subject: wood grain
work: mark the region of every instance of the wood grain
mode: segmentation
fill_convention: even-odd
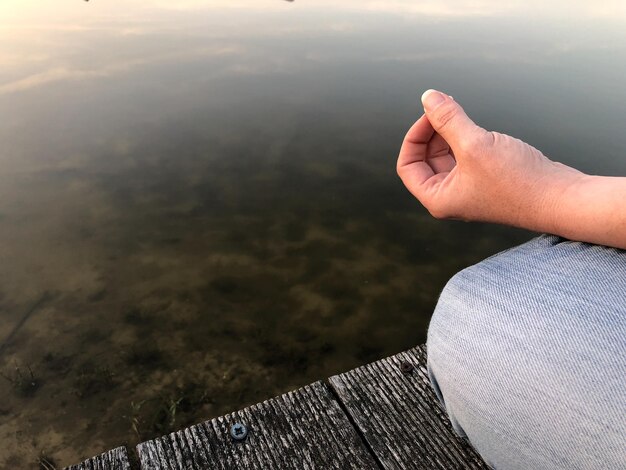
[[[146,470],[159,469],[322,469],[378,469],[378,466],[328,388],[323,382],[317,382],[297,390],[264,402],[157,439],[141,443],[137,447],[142,469]],[[235,441],[230,434],[231,425],[240,422],[250,430],[244,441]]]
[[[119,447],[89,459],[79,464],[68,467],[64,470],[131,470],[126,448],[124,447]]]
[[[330,383],[382,466],[387,469],[485,469],[489,468],[469,445],[455,434],[432,389],[427,374],[425,345],[330,378]],[[408,373],[403,373],[400,366],[404,362],[411,364],[414,369]]]

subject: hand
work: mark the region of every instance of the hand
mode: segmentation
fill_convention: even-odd
[[[487,131],[476,125],[452,97],[434,90],[428,90],[422,97],[425,113],[409,130],[404,140],[397,163],[398,174],[409,191],[437,218],[453,218],[501,223],[537,230],[549,230],[551,214],[555,211],[560,194],[584,175],[576,170],[548,159],[538,150],[519,140],[503,134]]]

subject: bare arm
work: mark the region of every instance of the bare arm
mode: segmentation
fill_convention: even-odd
[[[556,206],[552,217],[548,212],[547,217],[553,219],[551,225],[547,225],[545,230],[562,236],[569,239],[583,241],[626,249],[626,177],[608,177],[584,175],[576,183],[571,185],[556,201]]]
[[[571,239],[626,249],[626,178],[590,176],[562,164],[551,161],[535,148],[510,136],[485,130],[473,123],[458,103],[443,93],[430,90],[422,97],[426,113],[411,127],[405,138],[397,163],[398,173],[409,190],[436,218],[455,218],[493,222],[556,234]]]

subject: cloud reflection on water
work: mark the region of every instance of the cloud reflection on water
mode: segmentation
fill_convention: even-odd
[[[454,271],[530,235],[489,226],[435,222],[402,188],[393,170],[401,135],[421,111],[417,98],[423,89],[437,85],[455,95],[481,125],[525,138],[555,159],[597,172],[625,170],[622,102],[626,101],[623,18],[619,2],[606,3],[610,17],[587,2],[449,2],[296,0],[214,1],[63,0],[48,2],[6,0],[0,4],[0,114],[7,117],[0,127],[0,331],[5,331],[41,290],[59,293],[48,309],[33,317],[0,362],[0,371],[14,363],[29,364],[46,380],[41,392],[26,404],[0,386],[10,424],[0,423],[0,468],[9,455],[23,462],[39,454],[23,442],[39,442],[65,465],[119,444],[120,437],[137,442],[127,420],[130,402],[177,391],[180,384],[195,391],[211,386],[211,403],[189,408],[183,419],[192,423],[420,342],[439,290]],[[117,387],[77,399],[74,392],[94,371],[87,367],[94,358],[116,369]],[[146,344],[151,354],[137,353]]]
[[[379,40],[385,36],[391,16],[404,18],[383,42],[368,50],[366,41],[361,49],[353,48],[354,57],[364,51],[372,61],[420,61],[451,54],[446,44],[444,54],[434,34],[455,35],[455,17],[486,24],[457,35],[470,43],[483,40],[484,46],[474,52],[498,60],[521,60],[520,51],[529,51],[528,46],[536,45],[524,60],[535,61],[580,48],[610,49],[619,48],[621,31],[610,26],[626,16],[626,3],[619,1],[604,2],[600,5],[580,1],[574,2],[558,1],[546,5],[542,2],[507,2],[454,0],[417,2],[400,0],[359,2],[348,0],[339,3],[323,0],[315,2],[300,1],[288,6],[276,0],[248,1],[189,0],[182,2],[113,0],[108,2],[66,3],[54,7],[30,1],[9,1],[0,6],[0,15],[6,14],[5,23],[0,29],[0,62],[3,66],[0,76],[0,95],[22,91],[55,82],[103,78],[155,63],[232,54],[239,54],[241,61],[232,71],[250,72],[255,66],[247,62],[246,53],[250,52],[250,41],[265,43],[270,39],[284,37],[286,41],[304,42],[327,35],[343,35],[347,38],[374,36]],[[599,21],[603,24],[580,26],[604,30],[605,35],[589,34],[577,39],[561,28],[564,21]],[[333,49],[306,50],[302,57],[320,61],[341,53],[343,48],[341,42]],[[426,34],[410,33],[410,28],[417,20]],[[231,45],[224,47],[222,38],[230,36]],[[200,42],[219,42],[219,46],[203,46]],[[493,48],[486,38],[500,44]],[[559,23],[550,24],[551,19],[558,19]],[[157,48],[153,44],[166,44]]]
[[[384,13],[466,17],[474,15],[489,16],[520,15],[527,17],[535,16],[569,18],[580,17],[585,19],[603,17],[615,19],[626,16],[626,5],[620,0],[608,0],[601,2],[591,2],[584,0],[556,0],[548,3],[540,0],[513,0],[505,2],[498,2],[491,0],[385,0],[345,0],[337,2],[336,0],[299,0],[287,7],[300,10],[375,11]],[[175,11],[181,12],[236,9],[267,12],[274,10],[284,10],[287,6],[284,1],[274,0],[181,0],[174,2],[163,0],[112,0],[83,3],[67,0],[51,3],[45,3],[34,0],[5,0],[0,7],[0,14],[6,19],[13,20],[21,18],[45,18],[52,19],[68,15],[74,16],[98,14],[110,14],[118,18],[122,15],[130,17],[140,12]]]

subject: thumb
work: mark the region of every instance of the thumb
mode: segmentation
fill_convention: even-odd
[[[428,119],[435,131],[443,137],[452,148],[462,148],[465,144],[473,141],[482,135],[485,131],[474,123],[465,113],[462,107],[451,97],[433,89],[425,91],[421,99]]]

